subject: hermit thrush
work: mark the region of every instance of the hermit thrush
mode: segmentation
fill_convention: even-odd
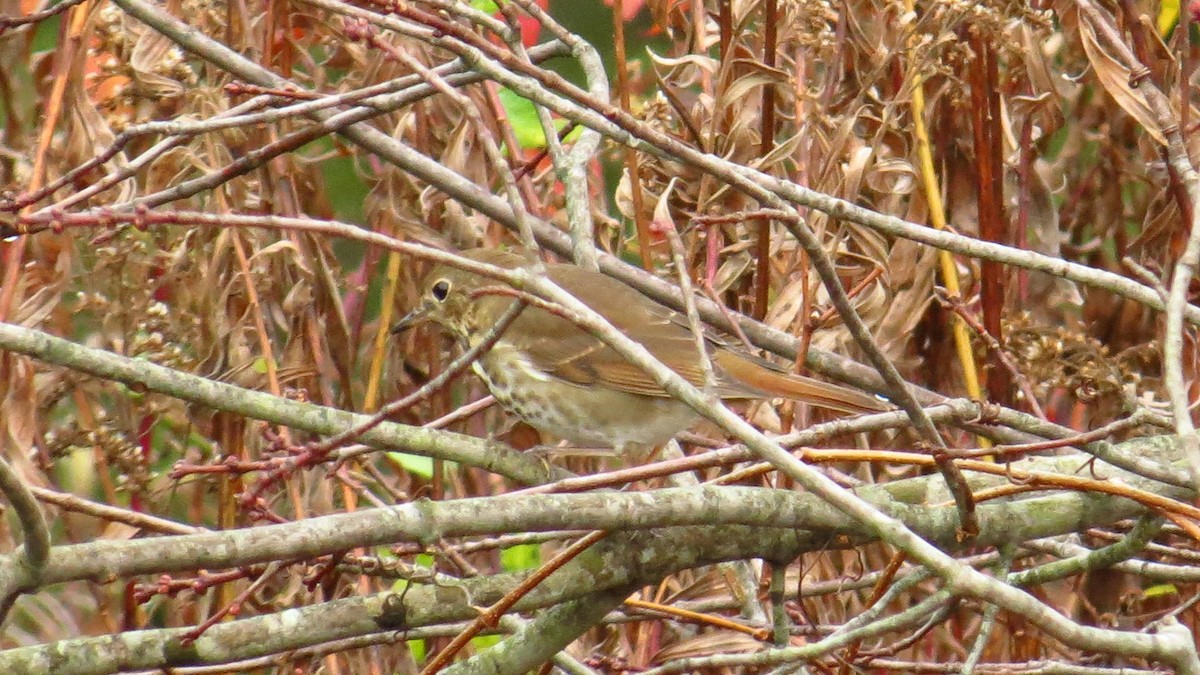
[[[523,310],[494,345],[477,359],[472,367],[502,406],[534,427],[585,447],[648,448],[661,444],[696,421],[698,416],[689,406],[671,397],[643,369],[631,364],[600,340],[565,318],[532,304]],[[599,314],[692,384],[702,388],[705,384],[694,337],[680,314],[656,303],[626,285],[600,273],[565,264],[546,265],[549,278]],[[790,374],[769,362],[708,336],[708,352],[715,378],[715,394],[726,400],[783,397],[843,412],[880,411],[888,407],[875,397],[814,379]],[[501,282],[440,264],[423,279],[420,304],[394,327],[396,333],[421,320],[434,321],[468,347],[480,342],[515,300],[512,294],[487,293],[489,287],[503,288]],[[468,259],[510,269],[529,265],[532,259],[518,253],[495,249],[472,249],[461,254]]]

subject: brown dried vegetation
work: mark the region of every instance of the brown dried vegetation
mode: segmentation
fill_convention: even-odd
[[[361,3],[359,9],[412,28],[411,35],[359,23],[340,2],[267,3],[261,16],[236,3],[178,0],[157,6],[249,61],[290,80],[291,92],[234,76],[211,52],[185,50],[180,35],[150,27],[120,3],[85,1],[51,18],[1,31],[0,227],[37,230],[0,245],[0,319],[102,350],[284,398],[368,413],[415,390],[444,368],[455,348],[431,330],[389,338],[388,323],[413,306],[426,262],[357,241],[299,229],[121,220],[116,214],[180,211],[340,220],[389,237],[450,249],[515,243],[511,230],[455,193],[286,107],[424,73],[451,60],[440,21],[507,51],[484,19],[451,2]],[[937,185],[952,231],[1145,281],[1168,284],[1187,241],[1192,214],[1183,178],[1167,163],[1164,128],[1136,78],[1166,91],[1192,157],[1199,156],[1192,101],[1195,52],[1184,25],[1159,35],[1152,20],[1161,3],[1127,0],[1101,10],[1148,71],[1138,74],[1072,2],[928,2],[909,12],[899,0],[651,2],[625,31],[631,41],[653,28],[646,57],[629,65],[633,123],[685,146],[913,223],[932,221],[912,114],[915,81],[921,84]],[[0,450],[25,483],[201,528],[254,527],[430,497],[440,500],[501,495],[520,487],[480,467],[374,452],[336,461],[323,455],[281,471],[324,438],[0,349]],[[391,589],[396,577],[425,582],[416,561],[449,577],[479,578],[530,571],[579,535],[514,531],[487,537],[450,536],[237,568],[101,579],[38,588],[11,610],[0,647],[11,648],[143,628],[200,626],[235,605],[240,619]],[[762,322],[799,338],[801,347],[864,359],[808,257],[781,218],[764,219],[760,203],[712,170],[671,151],[639,152],[635,182],[620,139],[607,138],[586,168],[596,247],[649,263],[667,281],[677,278],[666,241],[639,250],[664,193],[695,284],[733,310],[752,315],[760,291],[770,298]],[[1162,365],[1163,314],[1116,292],[1010,266],[998,267],[1000,297],[980,295],[989,272],[976,257],[954,257],[963,313],[1003,327],[994,338],[1016,367],[1011,373],[978,337],[970,350],[986,378],[1011,383],[1000,402],[1082,432],[1123,420],[1111,441],[1163,433],[1152,423],[1169,415]],[[951,326],[956,316],[934,298],[944,283],[937,248],[799,205],[803,225],[815,232],[880,348],[908,381],[951,397],[968,393]],[[363,122],[488,192],[504,195],[503,171],[486,155],[485,139],[503,147],[525,210],[565,229],[570,207],[558,173],[536,147],[511,154],[512,140],[538,130],[494,80],[457,86],[483,123],[437,89]],[[814,657],[813,672],[955,672],[973,651],[983,672],[1016,672],[1052,662],[1151,668],[1148,661],[1083,650],[1050,639],[1031,618],[1005,610],[989,620],[979,599],[961,598],[926,616]],[[600,673],[670,664],[712,672],[768,672],[768,666],[722,664],[715,656],[761,653],[769,639],[629,608],[580,636],[566,651]],[[897,549],[839,534],[785,567],[792,646],[815,643],[864,612],[898,580],[883,574]],[[1045,606],[1086,624],[1140,630],[1196,594],[1195,576],[1141,578],[1121,572],[1085,572],[1030,589]],[[463,629],[447,620],[419,636],[381,624],[373,643],[323,640],[267,655],[231,651],[232,670],[361,673],[412,672]],[[728,570],[704,565],[650,581],[635,597],[736,620],[739,591]],[[54,545],[157,535],[140,521],[43,502]],[[390,417],[411,426],[438,420],[487,393],[469,374]],[[883,483],[929,474],[931,467],[857,459],[824,464],[844,486]],[[524,447],[543,441],[493,408],[450,422],[447,429]],[[1136,557],[1187,570],[1198,546],[1187,529],[1167,528]],[[903,429],[827,439],[819,445],[868,451],[913,450],[920,434]],[[775,432],[828,417],[779,402],[752,410],[754,422]],[[1007,549],[983,563],[1029,570],[1061,556],[1044,543]],[[939,589],[935,576],[890,594],[885,615],[897,615]],[[1077,533],[1087,548],[1106,546],[1135,522],[1126,519]],[[976,126],[1001,149],[998,181],[986,185]],[[552,16],[610,17],[608,8],[589,2],[551,2]],[[1001,232],[981,232],[980,192],[1000,202]],[[200,129],[248,102],[243,114],[282,109],[277,117]],[[615,460],[551,459],[579,475],[617,467]],[[976,448],[973,432],[940,425],[950,448]],[[973,90],[998,99],[999,118],[978,116]],[[791,489],[791,480],[770,472],[741,483]],[[720,431],[704,426],[684,449],[697,452]],[[1192,381],[1193,332],[1186,328],[1183,372]],[[997,68],[990,75],[972,70],[982,45]],[[0,15],[19,16],[37,2],[0,2]],[[615,119],[609,100],[572,103]],[[996,552],[967,542],[952,553],[963,558]],[[612,34],[588,34],[611,61]],[[694,474],[709,481],[735,469],[709,466]],[[7,551],[22,543],[20,530],[0,535]],[[668,484],[660,475],[634,483],[642,491]],[[503,547],[528,554],[516,563]],[[909,560],[901,580],[921,568]],[[1194,608],[1178,617],[1194,627]],[[762,128],[767,104],[775,124]],[[475,641],[459,657],[483,651]]]

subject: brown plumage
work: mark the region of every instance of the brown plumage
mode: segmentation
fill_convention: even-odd
[[[629,445],[653,446],[663,442],[692,424],[697,416],[687,405],[672,398],[642,369],[630,363],[596,337],[562,317],[539,307],[527,306],[496,343],[472,365],[501,404],[533,426],[580,444],[622,448]],[[649,299],[624,284],[605,275],[566,264],[551,264],[546,266],[550,279],[583,302],[693,385],[704,388],[704,374],[696,352],[696,342],[682,315]],[[792,373],[707,335],[717,395],[728,400],[782,397],[848,413],[886,410],[888,406],[874,396]],[[468,346],[477,343],[515,300],[512,296],[472,292],[502,283],[441,264],[423,279],[420,305],[397,325],[402,328],[420,319],[433,320]],[[461,254],[468,259],[511,269],[527,265],[531,259],[518,253],[495,249],[472,249]]]

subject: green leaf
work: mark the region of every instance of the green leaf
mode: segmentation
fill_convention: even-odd
[[[493,646],[499,643],[503,637],[502,635],[484,635],[472,639],[472,644],[479,650],[485,649]]]
[[[365,220],[363,205],[368,195],[369,189],[358,173],[352,157],[334,157],[321,162],[321,170],[325,183],[326,193],[335,215],[338,219],[350,222],[361,223]]]
[[[57,15],[39,23],[36,27],[31,45],[31,51],[34,53],[53,51],[59,47],[58,40],[61,19],[61,15]]]
[[[499,7],[494,0],[472,0],[470,6],[474,9],[481,12],[489,14],[494,14],[499,11]]]
[[[1172,584],[1159,584],[1146,588],[1143,592],[1143,599],[1150,599],[1170,595],[1178,594],[1178,589]]]
[[[545,148],[545,137],[537,117],[533,103],[507,88],[499,90],[499,96],[517,141],[522,149],[537,148]]]
[[[395,459],[409,472],[427,479],[433,477],[433,460],[428,457],[419,456],[396,452],[389,453],[391,457]]]
[[[407,645],[416,663],[423,663],[426,655],[426,640],[409,640]]]
[[[503,570],[507,572],[515,572],[534,569],[541,565],[540,546],[536,544],[523,544],[501,550],[500,559]]]
[[[1179,21],[1181,5],[1180,0],[1162,0],[1156,20],[1156,26],[1161,37],[1167,38]]]

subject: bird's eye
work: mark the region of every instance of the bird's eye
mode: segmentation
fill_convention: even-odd
[[[442,302],[445,300],[449,293],[451,286],[450,282],[444,279],[436,282],[431,288],[431,292],[433,296],[437,301]]]

